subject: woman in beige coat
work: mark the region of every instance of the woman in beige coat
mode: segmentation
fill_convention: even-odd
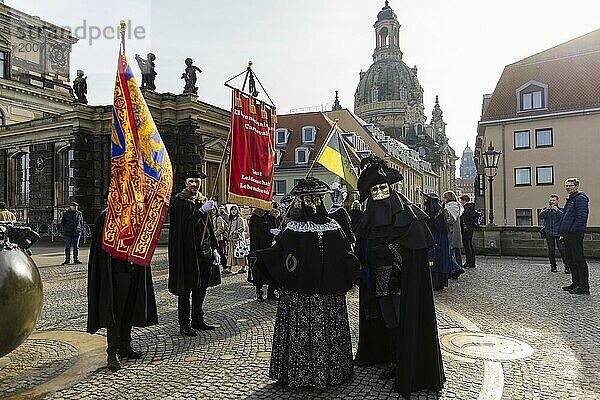
[[[239,210],[237,205],[233,205],[230,210],[229,220],[229,224],[227,232],[227,238],[229,243],[228,262],[228,268],[235,266],[239,266],[241,267],[238,273],[242,273],[247,272],[245,254],[240,257],[239,251],[235,251],[244,247],[247,251],[247,247],[245,241],[245,224],[242,217],[239,214]]]
[[[446,211],[445,215],[447,224],[449,228],[449,235],[450,247],[454,250],[457,263],[461,268],[462,266],[461,248],[463,247],[462,240],[462,232],[460,222],[460,217],[463,213],[463,209],[456,196],[453,191],[447,191],[443,193],[444,207]]]

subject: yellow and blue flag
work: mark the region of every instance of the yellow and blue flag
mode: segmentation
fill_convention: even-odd
[[[336,124],[333,127],[328,137],[324,143],[321,152],[316,161],[328,170],[342,179],[355,191],[357,188],[358,177],[354,168],[346,145]]]
[[[108,206],[103,233],[103,249],[115,258],[130,261],[141,266],[149,266],[166,216],[171,195],[173,176],[171,163],[166,149],[150,113],[149,109],[135,79],[125,54],[120,51],[114,92],[113,121],[111,140],[111,175],[108,199]]]

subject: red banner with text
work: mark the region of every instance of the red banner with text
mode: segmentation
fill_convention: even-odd
[[[228,201],[232,203],[270,210],[272,206],[272,194],[274,163],[274,137],[276,118],[276,113],[274,108],[255,98],[247,95],[238,90],[233,90],[231,121],[231,146]]]

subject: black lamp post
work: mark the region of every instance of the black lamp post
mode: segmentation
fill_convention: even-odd
[[[489,181],[489,194],[490,198],[489,219],[489,225],[494,225],[493,202],[492,182],[498,171],[498,164],[501,153],[495,150],[491,142],[486,152],[483,153],[484,161],[484,166],[485,174]]]

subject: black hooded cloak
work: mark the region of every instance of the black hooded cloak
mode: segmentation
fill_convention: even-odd
[[[395,339],[397,372],[395,387],[401,395],[408,396],[411,392],[427,389],[434,391],[442,390],[445,379],[438,336],[435,310],[427,252],[435,244],[427,223],[427,215],[400,193],[391,190],[389,199],[375,201],[367,199],[367,210],[362,221],[359,235],[362,239],[363,249],[362,259],[367,266],[372,265],[389,265],[393,263],[400,265],[401,270],[399,283],[401,296],[399,334]],[[360,301],[368,308],[369,296]],[[364,292],[370,293],[367,287]]]

